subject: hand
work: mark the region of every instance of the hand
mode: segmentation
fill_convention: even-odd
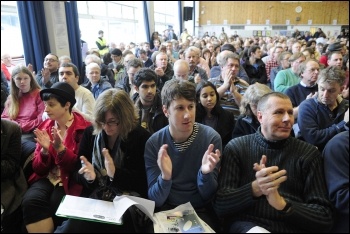
[[[214,145],[212,144],[210,144],[202,159],[202,163],[201,170],[203,174],[207,174],[213,171],[217,164],[220,160],[220,156],[221,156],[220,150],[216,149],[214,154],[214,151],[213,153]]]
[[[38,144],[42,147],[44,151],[48,152],[51,142],[50,136],[49,135],[46,131],[46,130],[35,129],[33,132],[36,137],[34,138]]]
[[[110,155],[108,149],[104,148],[102,150],[102,154],[104,157],[104,163],[106,168],[107,174],[110,178],[114,178],[114,175],[116,170],[113,159]]]
[[[167,144],[163,144],[165,145],[162,145],[158,153],[158,156],[157,163],[161,171],[162,175],[162,179],[166,180],[170,180],[172,175],[172,162],[170,157],[167,152],[168,145]]]
[[[80,156],[81,164],[82,162],[82,168],[77,172],[80,174],[84,174],[84,178],[89,181],[95,180],[96,176],[93,165],[87,160],[85,156]]]
[[[253,168],[253,170],[257,172],[258,171],[259,171],[264,168],[266,168],[266,165],[265,167],[267,160],[267,159],[266,155],[262,155],[262,157],[260,161],[260,164],[256,163],[254,163]]]
[[[155,72],[158,76],[163,77],[164,76],[164,72],[162,68],[161,67],[157,67],[156,69],[155,67]]]
[[[224,84],[222,85],[226,85],[227,89],[230,88],[230,87],[232,83],[232,72],[231,70],[227,70],[224,74],[223,79],[224,80]]]
[[[194,82],[197,84],[201,82],[201,78],[199,74],[200,73],[197,73],[194,78]]]
[[[313,93],[311,93],[305,97],[307,98],[305,99],[315,98],[313,97],[317,96],[317,92]]]
[[[267,196],[266,197],[270,205],[276,209],[281,210],[285,207],[286,203],[284,199],[280,195],[278,191],[279,185],[285,181],[286,181],[287,177],[285,176],[286,172],[285,170],[278,171],[278,167],[274,166],[266,168],[267,156],[263,154],[259,164],[255,163],[253,166],[253,170],[256,171],[256,180],[252,183],[254,195],[258,197],[263,194]]]
[[[279,167],[275,166],[268,167],[262,166],[260,164],[261,168],[260,170],[256,172],[256,178],[258,185],[260,189],[264,195],[268,195],[271,193],[276,192],[279,186],[282,182],[286,181],[287,177],[285,176],[286,174],[286,170],[280,170],[279,172]]]
[[[43,78],[43,83],[46,84],[50,79],[50,72],[48,68],[44,68],[41,70],[42,80]]]
[[[35,72],[33,70],[33,65],[29,63],[27,66],[28,70],[31,72],[32,72],[33,75],[35,75]]]
[[[52,127],[51,131],[52,139],[53,139],[51,143],[53,144],[53,146],[56,151],[63,150],[64,146],[62,144],[63,140],[63,136],[61,134],[61,130],[60,130],[55,126],[53,127]]]

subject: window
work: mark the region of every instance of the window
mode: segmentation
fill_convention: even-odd
[[[12,58],[19,58],[19,57],[23,58],[24,54],[22,38],[17,10],[17,6],[16,1],[1,1],[1,53],[9,53]]]
[[[164,31],[164,30],[168,29],[168,26],[172,26],[176,34],[179,34],[178,10],[178,1],[155,1],[154,4],[154,15],[155,31],[158,31],[159,35],[163,35]]]
[[[117,45],[122,42],[126,44],[133,42],[140,42],[146,40],[145,31],[143,23],[143,10],[142,1],[78,1],[77,3],[79,18],[79,26],[81,31],[82,37],[88,44],[89,49],[97,48],[95,41],[97,40],[99,30],[103,30],[107,43],[115,42]]]

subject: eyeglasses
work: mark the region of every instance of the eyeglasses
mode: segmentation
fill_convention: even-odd
[[[114,126],[118,126],[120,123],[116,121],[109,121],[105,123],[103,122],[96,122],[99,124],[103,127],[106,125],[111,126],[109,127]]]
[[[53,58],[47,59],[46,57],[45,62],[55,62],[59,60],[51,59]]]

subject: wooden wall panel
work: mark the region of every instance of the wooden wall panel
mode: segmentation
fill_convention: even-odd
[[[290,25],[308,24],[308,20],[312,20],[312,25],[332,25],[334,19],[337,19],[337,25],[349,25],[349,1],[333,1],[311,2],[290,2],[286,3],[279,1],[220,1],[216,2],[212,1],[200,1],[199,4],[200,11],[199,20],[199,25],[206,25],[208,20],[210,20],[212,24],[223,24],[223,20],[228,20],[228,24],[246,24],[247,20],[250,19],[252,24],[265,24],[267,19],[269,19],[271,24],[285,25],[287,19],[290,20]],[[296,13],[294,9],[300,5],[303,9],[301,13]],[[300,17],[300,21],[296,21],[296,17]],[[205,14],[200,14],[202,10]]]

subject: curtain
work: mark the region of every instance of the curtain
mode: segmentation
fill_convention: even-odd
[[[43,1],[17,1],[17,6],[19,18],[23,44],[24,50],[24,57],[26,65],[31,64],[33,65],[33,71],[39,72],[43,68],[43,64],[45,56],[50,52],[50,48],[46,24],[45,14],[44,9],[44,5]]]
[[[180,38],[180,36],[183,31],[183,21],[182,6],[182,1],[178,1],[178,16],[180,29],[178,30],[180,30],[179,32],[178,41]]]
[[[72,63],[76,65],[78,69],[78,71],[82,71],[83,62],[82,60],[81,45],[80,34],[79,25],[78,14],[77,5],[76,1],[66,1],[65,4],[66,19],[67,25],[68,38],[69,44],[70,56],[72,60]],[[80,85],[82,82],[81,77],[85,77],[81,73],[79,83]]]
[[[147,1],[143,1],[144,21],[144,25],[146,30],[147,40],[150,44],[151,40],[150,28],[149,21],[148,12]]]

